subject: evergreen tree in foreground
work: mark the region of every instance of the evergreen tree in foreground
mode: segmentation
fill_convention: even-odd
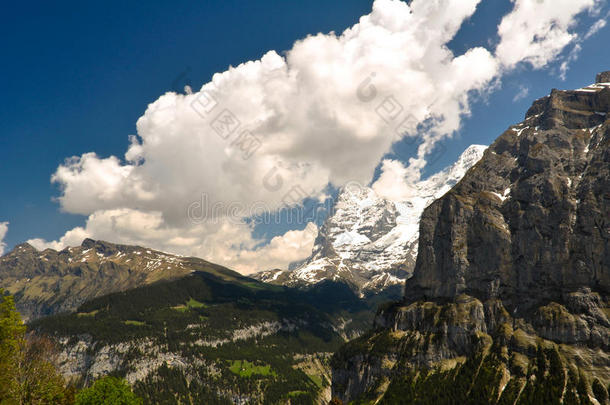
[[[43,404],[73,404],[74,397],[73,390],[66,387],[63,378],[57,370],[53,362],[55,352],[52,342],[45,338],[26,335],[26,329],[15,307],[12,295],[4,295],[4,291],[0,288],[0,403],[7,403],[28,404],[32,403]]]

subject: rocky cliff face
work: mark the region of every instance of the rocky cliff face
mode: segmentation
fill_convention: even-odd
[[[452,298],[464,293],[483,299],[500,298],[512,308],[527,308],[548,300],[560,300],[566,294],[586,286],[607,295],[610,288],[610,122],[606,119],[610,108],[610,85],[596,84],[576,91],[553,91],[549,96],[536,101],[527,113],[525,121],[509,129],[496,140],[479,163],[448,194],[434,202],[422,215],[420,231],[420,253],[413,279],[408,284],[408,299],[418,296]]]
[[[40,251],[28,244],[19,245],[11,252],[0,258],[0,286],[15,297],[16,307],[26,321],[60,312],[73,311],[86,300],[113,292],[122,291],[162,280],[174,279],[191,273],[196,270],[208,271],[228,277],[238,276],[236,273],[200,259],[180,257],[136,246],[119,245],[101,241],[86,239],[81,246],[67,248],[59,252],[51,249]]]
[[[505,376],[490,402],[498,401],[509,380],[516,387],[524,392],[538,347],[551,347],[558,352],[566,374],[572,366],[607,385],[610,380],[610,323],[609,319],[610,263],[610,72],[598,75],[596,84],[572,91],[553,90],[550,95],[534,102],[523,122],[509,128],[488,148],[483,157],[452,190],[426,208],[421,216],[418,254],[413,277],[407,281],[404,300],[379,312],[374,331],[344,348],[335,358],[333,377],[333,394],[345,400],[365,397],[379,399],[396,379],[412,370],[437,366],[451,368],[465,359],[495,347],[506,356],[506,367],[500,371]],[[568,401],[564,391],[561,401]]]
[[[377,292],[394,285],[402,284],[412,273],[417,255],[418,226],[421,213],[427,205],[445,193],[460,180],[467,170],[481,158],[486,147],[479,145],[472,145],[464,151],[456,163],[442,171],[414,185],[412,195],[401,201],[391,201],[377,195],[373,189],[355,184],[350,184],[343,188],[338,196],[331,215],[320,229],[311,256],[295,269],[287,271],[275,270],[258,273],[255,278],[269,283],[295,286],[315,284],[323,280],[344,281],[360,292]]]

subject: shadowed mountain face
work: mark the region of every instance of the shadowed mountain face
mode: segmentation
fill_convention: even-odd
[[[184,276],[196,270],[208,272],[226,279],[235,279],[243,277],[237,273],[201,259],[180,257],[136,246],[119,245],[101,241],[86,239],[81,246],[68,248],[58,252],[50,249],[39,251],[27,244],[19,245],[11,252],[0,258],[0,286],[15,296],[16,306],[26,321],[47,315],[74,310],[86,300],[113,292],[122,291],[162,280],[169,280]]]
[[[512,385],[509,404],[528,391],[526,376],[535,375],[537,350],[558,358],[555,366],[567,372],[577,368],[590,378],[597,377],[607,386],[610,379],[610,328],[608,299],[610,288],[610,72],[598,75],[596,84],[573,91],[552,91],[550,95],[534,102],[523,122],[509,128],[488,148],[483,157],[452,190],[426,208],[421,216],[418,254],[413,277],[407,281],[404,300],[380,312],[375,321],[376,330],[343,348],[335,357],[333,376],[333,393],[345,400],[359,398],[382,398],[388,385],[414,388],[418,383],[407,377],[410,371],[438,366],[451,368],[473,356],[497,356],[493,372],[504,376],[487,383],[496,390],[485,398],[491,403],[497,402],[508,380]],[[449,389],[457,381],[459,372],[452,376],[435,375]],[[388,398],[400,391],[390,389]],[[413,384],[400,385],[409,379]]]
[[[301,403],[327,403],[330,398],[330,372],[327,358],[350,336],[371,323],[375,305],[361,300],[345,284],[324,282],[307,291],[265,284],[245,277],[236,281],[226,280],[206,272],[197,271],[176,280],[157,283],[99,297],[81,304],[75,313],[44,317],[28,324],[32,330],[53,337],[58,344],[60,370],[66,378],[77,382],[82,379],[89,381],[109,373],[125,377],[146,403],[187,403],[204,404],[263,403],[287,403],[288,399],[298,396]]]
[[[75,382],[93,380],[109,373],[125,377],[146,403],[203,403],[207,404],[254,403],[286,403],[297,396],[300,403],[327,403],[330,399],[330,369],[328,363],[331,354],[347,340],[361,334],[372,323],[376,306],[382,301],[399,298],[399,291],[386,291],[364,300],[359,297],[346,284],[324,281],[304,290],[263,283],[211,265],[206,271],[196,271],[174,280],[166,280],[94,298],[79,305],[75,312],[42,317],[29,323],[30,330],[52,337],[58,345],[60,370],[66,378]]]

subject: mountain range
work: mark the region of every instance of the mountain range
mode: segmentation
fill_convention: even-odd
[[[122,291],[163,280],[177,279],[196,271],[204,271],[229,280],[234,280],[243,277],[238,273],[198,258],[177,256],[137,246],[123,245],[89,239],[85,239],[80,246],[66,248],[58,252],[52,249],[39,251],[27,243],[16,246],[14,250],[0,258],[0,286],[15,297],[16,305],[25,320],[67,311],[73,311],[81,304],[90,299],[113,292]]]
[[[24,243],[0,259],[0,287],[12,294],[31,331],[51,337],[58,344],[60,372],[79,387],[107,373],[124,377],[147,403],[255,404],[260,403],[328,403],[329,399],[358,404],[600,404],[607,403],[610,375],[610,71],[599,74],[594,85],[571,91],[555,90],[532,104],[523,121],[508,128],[490,147],[471,145],[454,165],[412,186],[412,195],[395,202],[377,195],[373,187],[349,185],[341,189],[332,213],[321,227],[310,257],[290,270],[270,270],[248,277],[202,259],[173,255],[142,247],[85,239],[81,246],[40,251]]]
[[[300,289],[263,283],[223,267],[198,258],[178,256],[146,248],[85,239],[81,245],[57,251],[50,249],[39,251],[25,243],[0,258],[0,287],[15,297],[16,306],[32,331],[52,337],[57,344],[60,371],[70,381],[80,387],[108,373],[125,377],[147,403],[251,403],[287,397],[302,403],[322,402],[330,398],[330,355],[346,341],[362,334],[372,322],[378,304],[399,297],[399,289],[384,291],[366,298],[360,297],[345,283],[325,281]]]
[[[372,188],[353,184],[344,187],[339,194],[330,216],[320,229],[311,256],[293,270],[271,270],[249,275],[254,279],[271,284],[306,288],[325,280],[344,283],[361,295],[382,293],[386,289],[385,295],[398,298],[403,282],[411,276],[417,254],[419,217],[426,206],[445,193],[462,178],[466,171],[480,159],[486,146],[473,145],[466,149],[455,163],[446,169],[414,185],[412,196],[398,203],[378,196]],[[164,280],[169,281],[185,276],[195,271],[205,271],[233,281],[243,277],[231,270],[195,257],[183,257],[146,248],[85,239],[81,245],[57,251],[52,249],[41,251],[26,243],[17,246],[0,260],[0,286],[15,297],[17,308],[26,320],[73,310],[86,301],[106,294],[126,290]]]

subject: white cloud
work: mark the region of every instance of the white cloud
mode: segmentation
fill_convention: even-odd
[[[304,230],[291,230],[280,236],[273,237],[267,245],[259,247],[253,246],[261,241],[255,241],[245,232],[245,240],[240,248],[236,248],[231,242],[237,238],[228,238],[222,233],[216,233],[207,241],[213,249],[202,249],[200,255],[218,263],[222,263],[242,273],[250,273],[257,270],[278,268],[286,269],[290,263],[306,259],[311,253],[318,230],[315,224],[309,222]]]
[[[610,15],[610,13],[603,18],[599,19],[594,23],[586,34],[585,33],[584,39],[588,39],[594,35],[602,29],[607,25],[607,20]]]
[[[607,13],[604,18],[598,19],[589,29],[586,34],[582,37],[577,39],[575,44],[571,50],[561,63],[559,69],[559,76],[561,80],[565,80],[571,63],[577,60],[582,49],[581,43],[586,40],[590,38],[606,26],[606,21],[610,15],[610,13]],[[597,9],[594,10],[597,12]]]
[[[535,68],[540,68],[545,66],[559,55],[563,49],[577,38],[577,34],[570,31],[576,24],[578,15],[586,11],[592,13],[599,4],[600,0],[514,0],[514,10],[503,18],[498,30],[500,41],[496,50],[496,55],[504,67],[512,68],[521,62],[528,62]]]
[[[581,45],[576,43],[567,56],[561,63],[559,69],[559,76],[561,80],[565,80],[568,72],[570,63],[571,63],[577,60],[580,53],[582,49]]]
[[[483,89],[496,73],[496,64],[491,54],[483,48],[473,49],[455,58],[446,46],[464,20],[473,13],[479,0],[459,1],[414,1],[411,8],[401,1],[376,0],[371,13],[341,35],[319,34],[297,42],[284,58],[271,50],[259,60],[245,63],[218,74],[198,92],[190,95],[167,93],[150,105],[137,124],[138,138],[133,137],[124,163],[115,157],[101,159],[92,153],[69,159],[52,177],[63,188],[59,200],[64,211],[88,215],[99,209],[129,208],[161,211],[166,221],[175,224],[184,219],[184,205],[205,191],[212,199],[211,203],[237,201],[247,204],[263,201],[272,209],[282,206],[283,197],[291,186],[298,185],[308,194],[318,196],[329,182],[339,186],[349,180],[368,182],[381,158],[399,136],[394,129],[409,111],[414,123],[436,117],[435,131],[444,137],[459,128],[460,115],[468,111],[468,92]],[[225,140],[212,129],[215,118],[225,110],[230,111],[242,125]],[[238,146],[233,145],[242,129],[248,129],[262,144],[249,159],[244,159]],[[375,111],[387,96],[395,96],[402,112],[389,126]],[[358,85],[373,73],[377,98],[365,103],[357,95]],[[209,114],[200,104],[209,95],[218,103]],[[278,174],[282,179],[282,187],[265,187],[264,178],[271,177],[267,184],[276,185]]]
[[[203,257],[210,261],[223,264],[244,273],[250,273],[259,269],[286,268],[291,262],[305,259],[310,254],[318,228],[310,222],[304,230],[294,230],[273,238],[269,244],[260,246],[263,240],[253,238],[251,226],[233,219],[222,218],[188,227],[172,227],[165,224],[161,212],[144,212],[128,209],[98,211],[90,215],[84,227],[78,227],[68,232],[58,241],[47,242],[41,239],[32,239],[27,242],[40,250],[48,248],[57,250],[67,246],[79,245],[83,240],[88,237],[120,243],[138,245],[179,254]]]
[[[372,187],[378,196],[393,201],[405,201],[416,191],[414,185],[418,179],[409,178],[413,175],[407,169],[402,162],[390,159],[385,159],[382,163],[380,177],[373,183]]]
[[[513,98],[513,102],[516,102],[523,99],[527,97],[529,93],[529,89],[527,86],[521,85],[520,85],[518,90],[514,97]]]
[[[9,223],[7,222],[0,222],[0,256],[2,256],[3,255],[7,245],[4,241],[4,239],[8,231],[8,227]]]
[[[604,17],[599,19],[594,23],[591,26],[584,36],[578,38],[572,49],[562,62],[559,69],[559,77],[563,80],[565,80],[571,63],[577,60],[582,49],[581,44],[596,34],[606,26],[607,20],[610,16],[610,12],[607,12]],[[597,2],[590,15],[598,15],[601,11],[602,2]]]
[[[251,235],[251,228],[227,218],[236,204],[270,211],[299,202],[307,195],[321,199],[329,182],[337,187],[349,181],[370,183],[376,167],[395,142],[405,136],[415,136],[417,125],[425,122],[429,130],[423,133],[416,158],[411,159],[407,168],[392,167],[393,162],[384,163],[384,181],[390,181],[390,171],[404,170],[403,175],[416,182],[430,152],[438,141],[456,132],[473,96],[490,90],[504,71],[525,60],[536,68],[545,65],[574,37],[569,31],[575,14],[594,1],[575,0],[575,7],[562,0],[560,7],[539,6],[537,1],[516,0],[515,10],[504,18],[498,30],[502,39],[494,55],[482,47],[473,48],[460,55],[453,55],[447,46],[465,20],[473,14],[480,0],[414,0],[409,4],[396,0],[375,0],[372,12],[341,34],[318,34],[299,41],[283,57],[271,50],[261,58],[218,73],[198,91],[191,94],[167,93],[151,104],[137,123],[137,136],[130,137],[130,145],[123,160],[116,157],[100,158],[94,152],[68,159],[51,178],[62,187],[59,201],[63,210],[89,216],[85,228],[75,228],[55,242],[33,240],[34,245],[60,247],[76,243],[85,236],[141,244],[173,252],[201,255],[207,259],[248,270],[284,266],[293,253],[303,258],[310,236],[292,230],[261,249]],[[208,218],[213,224],[192,220],[186,211],[205,194],[214,208]],[[229,134],[216,118],[228,116],[240,126]],[[531,15],[530,11],[544,10],[543,16]]]

